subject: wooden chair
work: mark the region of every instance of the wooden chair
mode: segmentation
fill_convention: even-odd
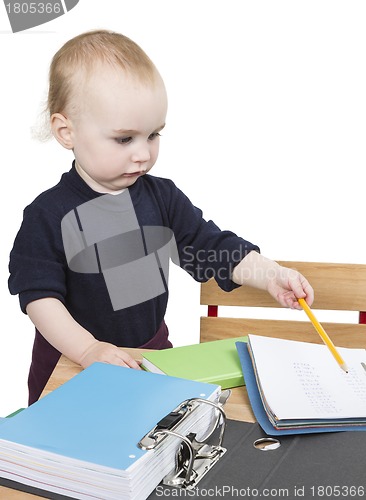
[[[281,265],[296,269],[308,279],[315,291],[315,299],[312,307],[316,315],[316,310],[343,311],[358,311],[358,323],[321,322],[326,331],[337,346],[360,347],[360,340],[366,333],[366,265],[301,262],[279,262]],[[218,307],[233,306],[282,308],[267,292],[244,286],[238,288],[229,293],[221,290],[213,279],[201,285],[201,305],[208,305],[208,313],[206,317],[201,317],[200,334],[200,342],[245,335],[249,333],[298,340],[321,343],[320,338],[309,320],[301,321],[296,320],[236,318],[230,317],[220,317],[218,313]],[[298,311],[292,311],[295,316]]]

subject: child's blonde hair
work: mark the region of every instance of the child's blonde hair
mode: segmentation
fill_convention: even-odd
[[[46,140],[52,136],[49,124],[49,118],[55,113],[64,113],[67,106],[71,106],[73,93],[77,91],[75,83],[76,75],[80,75],[80,70],[86,80],[96,66],[102,63],[124,70],[128,75],[138,79],[141,83],[153,83],[158,73],[153,63],[143,50],[131,39],[119,33],[106,30],[94,30],[76,36],[65,43],[54,56],[51,62],[49,73],[49,88],[46,108],[43,118],[43,124],[35,129],[33,135],[42,140]]]
[[[73,75],[80,70],[86,71],[86,75],[95,68],[96,63],[106,63],[112,66],[119,67],[143,82],[152,82],[156,71],[154,64],[141,48],[129,38],[119,33],[105,30],[85,32],[79,35],[65,43],[54,56],[51,63],[49,74],[48,108],[50,115],[57,112],[63,112],[69,101],[72,90]]]

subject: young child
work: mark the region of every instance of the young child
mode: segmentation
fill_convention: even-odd
[[[23,221],[11,251],[9,289],[12,294],[18,294],[22,311],[28,315],[36,328],[29,378],[29,404],[38,399],[61,353],[85,368],[96,360],[138,369],[139,365],[120,347],[166,348],[171,346],[164,320],[168,297],[167,278],[169,255],[199,282],[214,277],[222,289],[229,291],[242,284],[267,290],[284,307],[299,308],[297,298],[304,297],[310,305],[313,300],[313,290],[307,280],[294,270],[284,268],[260,255],[258,247],[229,231],[222,231],[211,221],[203,220],[202,213],[170,180],[151,176],[149,172],[157,160],[159,148],[159,132],[165,127],[167,98],[163,81],[155,66],[139,46],[123,35],[103,30],[84,33],[70,40],[55,54],[50,67],[48,105],[52,134],[63,147],[73,151],[74,159],[71,170],[63,174],[58,184],[40,195],[25,209]]]

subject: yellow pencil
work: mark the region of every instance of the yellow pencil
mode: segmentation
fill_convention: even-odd
[[[312,311],[304,299],[300,298],[299,297],[298,301],[309,318],[313,325],[316,330],[322,339],[333,355],[340,367],[348,374],[348,369],[346,364],[322,326],[317,320],[314,315]]]

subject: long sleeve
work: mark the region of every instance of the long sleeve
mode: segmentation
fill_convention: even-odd
[[[155,178],[155,182],[159,187],[160,203],[164,205],[169,226],[173,231],[177,244],[179,256],[179,265],[198,282],[204,282],[213,277],[224,291],[230,291],[238,286],[231,280],[232,270],[249,252],[254,250],[259,252],[259,247],[227,230],[222,231],[212,220],[204,220],[202,211],[193,205],[189,198],[169,180]]]

